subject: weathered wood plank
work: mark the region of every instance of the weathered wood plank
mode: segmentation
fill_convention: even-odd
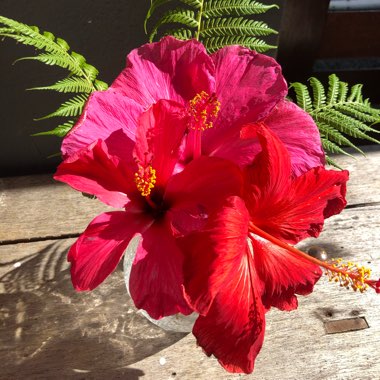
[[[72,287],[66,259],[66,252],[75,239],[56,240],[0,246],[0,350],[1,364],[0,379],[79,379],[106,378],[113,379],[122,377],[132,379],[142,372],[123,368],[126,364],[135,362],[153,354],[182,338],[184,334],[166,332],[148,322],[145,318],[137,312],[126,290],[121,269],[117,270],[98,288],[91,292],[77,293]]]
[[[54,181],[51,175],[39,175],[35,176],[0,178],[0,241],[12,241],[61,236],[67,236],[80,233],[95,216],[105,210],[107,206],[98,201],[84,197],[80,192],[75,191],[68,186]]]
[[[356,153],[351,150],[347,150],[356,158],[354,159],[348,156],[340,155],[332,158],[343,168],[348,170],[350,173],[350,178],[348,184],[348,190],[347,199],[349,205],[367,204],[368,203],[380,201],[380,146],[372,145],[361,147],[366,156]]]
[[[95,216],[109,208],[97,200],[88,199],[64,184],[55,182],[50,175],[4,178],[0,180],[0,242],[44,238],[75,235],[80,233]],[[348,196],[348,201],[351,205],[375,202],[380,202],[380,152],[379,147],[365,147],[364,151],[368,152],[367,158],[355,153],[356,160],[345,156],[336,157],[337,163],[350,171],[350,176]]]
[[[319,380],[371,380],[380,378],[380,363],[378,359],[378,352],[380,348],[380,296],[371,291],[361,294],[346,290],[328,282],[326,278],[322,278],[311,295],[306,297],[299,297],[299,309],[289,313],[272,310],[267,314],[267,331],[263,348],[257,360],[254,374],[244,377],[248,379],[273,380],[279,378],[286,380],[302,379]],[[340,215],[328,220],[325,232],[317,239],[308,239],[299,246],[304,249],[314,244],[323,247],[333,257],[355,258],[364,264],[368,263],[375,271],[375,276],[380,276],[380,257],[378,253],[380,249],[380,206],[346,210]],[[239,379],[239,375],[228,374],[222,370],[214,358],[207,358],[196,345],[194,337],[190,335],[172,346],[140,362],[132,364],[128,368],[144,371],[146,379],[165,379],[178,378],[182,380],[202,379]],[[368,329],[343,333],[327,334],[324,322],[353,318],[364,317],[369,325]],[[165,365],[160,364],[160,358],[165,358]]]

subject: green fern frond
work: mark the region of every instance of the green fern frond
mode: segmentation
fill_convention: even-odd
[[[320,131],[323,147],[326,152],[339,153],[347,154],[343,147],[351,147],[362,153],[364,153],[349,138],[363,139],[380,145],[380,141],[367,134],[380,132],[376,129],[372,125],[380,123],[380,110],[372,107],[368,99],[363,99],[361,84],[357,84],[349,88],[348,84],[339,80],[335,73],[329,76],[327,89],[318,79],[313,77],[309,79],[311,93],[306,85],[298,82],[292,83],[290,87],[294,90],[297,104],[312,116]]]
[[[309,81],[312,88],[313,96],[313,108],[318,109],[326,104],[326,97],[325,90],[322,84],[317,78],[313,77],[312,76]]]
[[[205,20],[202,25],[200,36],[204,38],[218,36],[235,36],[240,35],[259,36],[263,36],[278,33],[273,29],[269,28],[267,24],[263,22],[246,19],[240,17],[238,18],[216,18]]]
[[[290,85],[289,89],[293,88],[296,95],[296,103],[303,109],[307,112],[311,112],[313,109],[312,100],[309,93],[307,86],[301,83],[297,82],[296,82]]]
[[[54,117],[76,117],[82,112],[83,107],[89,96],[93,91],[102,91],[108,88],[107,84],[97,79],[98,71],[95,67],[87,63],[85,58],[82,55],[71,50],[69,44],[64,40],[47,31],[41,32],[37,27],[27,25],[5,17],[0,16],[0,37],[9,38],[25,45],[32,46],[39,52],[36,56],[20,58],[16,62],[27,60],[35,60],[51,66],[56,66],[67,70],[68,72],[65,78],[51,85],[36,87],[32,90],[49,90],[64,93],[73,93],[78,94],[71,99],[65,102],[54,112],[38,120]],[[43,132],[40,134],[53,134],[61,137],[71,128],[75,121],[72,120],[59,126],[51,131]]]
[[[321,136],[323,136],[330,141],[339,145],[340,146],[344,145],[345,146],[351,147],[357,151],[362,154],[364,154],[362,150],[354,145],[350,140],[343,135],[340,131],[336,129],[332,126],[322,121],[318,121],[317,123]]]
[[[56,66],[69,70],[72,74],[77,75],[81,75],[82,71],[74,62],[68,60],[60,55],[47,53],[49,54],[44,53],[37,56],[19,58],[13,63],[15,63],[26,60],[33,60],[41,62],[47,64],[47,65]]]
[[[229,1],[223,0],[153,0],[147,14],[145,21],[145,28],[147,32],[147,24],[162,5],[172,6],[173,9],[166,10],[158,19],[149,32],[149,40],[152,41],[160,31],[162,36],[169,34],[181,39],[186,39],[195,38],[201,41],[210,53],[227,45],[239,44],[255,50],[259,52],[264,52],[277,47],[267,43],[262,39],[257,37],[265,37],[277,33],[274,29],[270,28],[267,24],[261,21],[252,19],[252,15],[264,13],[273,8],[277,8],[277,5],[265,5],[257,1],[247,0],[233,0]],[[179,6],[178,2],[184,5]]]
[[[85,79],[78,77],[70,77],[59,81],[52,85],[48,86],[39,87],[35,87],[28,90],[51,90],[60,92],[65,93],[91,93],[93,89]]]
[[[272,48],[275,48],[275,46],[269,45],[263,41],[257,38],[249,37],[237,37],[227,36],[225,37],[214,37],[205,39],[204,44],[207,50],[212,53],[225,46],[235,44],[245,46],[260,53],[264,52]]]
[[[194,28],[198,26],[198,22],[195,18],[195,12],[191,10],[178,8],[177,9],[171,10],[165,13],[156,24],[152,30],[149,36],[149,41],[152,42],[157,32],[160,27],[166,24],[172,24],[176,23],[186,27]]]
[[[87,100],[87,96],[85,95],[78,95],[74,97],[65,102],[54,112],[41,118],[35,120],[41,120],[48,119],[54,117],[74,117],[80,115]]]
[[[31,136],[41,136],[54,135],[61,138],[65,137],[74,125],[75,124],[75,120],[71,120],[67,122],[58,126],[52,130],[36,133]]]
[[[180,29],[174,29],[166,31],[165,35],[170,35],[179,39],[183,40],[187,40],[192,38],[192,30],[183,28],[178,28]]]
[[[203,12],[204,18],[208,18],[226,16],[240,16],[247,15],[260,14],[264,13],[273,8],[278,8],[278,5],[265,5],[260,3],[256,1],[248,0],[232,0],[228,1],[222,0],[215,0],[213,1],[209,1],[205,3]]]

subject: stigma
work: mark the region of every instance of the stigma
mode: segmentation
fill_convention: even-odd
[[[207,92],[203,91],[195,96],[189,103],[190,124],[190,128],[194,130],[201,131],[212,128],[215,121],[220,110],[221,103],[217,100],[215,93],[210,96]]]
[[[136,184],[137,188],[140,192],[142,196],[146,197],[149,196],[156,183],[156,170],[150,165],[146,167],[144,167],[139,164],[139,171],[134,174],[135,178],[134,180]]]

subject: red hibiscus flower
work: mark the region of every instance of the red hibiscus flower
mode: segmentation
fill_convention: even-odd
[[[186,237],[181,241],[185,254],[184,274],[186,296],[189,303],[200,315],[192,330],[198,341],[208,355],[214,354],[226,369],[232,372],[252,373],[255,358],[259,352],[263,342],[265,326],[265,313],[272,305],[284,311],[297,308],[296,294],[305,295],[310,293],[322,273],[319,265],[334,271],[332,266],[312,258],[289,245],[311,236],[318,236],[326,218],[340,212],[346,204],[345,196],[348,171],[331,171],[316,167],[298,176],[292,174],[290,156],[282,141],[268,129],[257,125],[248,127],[249,133],[257,135],[262,148],[251,165],[245,168],[245,182],[242,197],[230,197],[225,205],[210,218],[205,228]]]
[[[292,169],[297,175],[313,167],[324,164],[324,156],[317,127],[310,116],[294,104],[285,100],[287,89],[280,67],[274,59],[239,46],[228,46],[209,56],[203,45],[195,40],[181,41],[169,36],[156,43],[151,43],[134,50],[128,55],[126,67],[107,91],[92,93],[80,120],[63,142],[62,151],[65,158],[98,139],[105,140],[111,133],[122,128],[125,134],[134,142],[136,120],[142,112],[162,99],[170,100],[183,109],[189,115],[187,148],[181,153],[183,166],[193,158],[202,155],[210,155],[226,158],[242,166],[251,162],[260,149],[257,139],[248,138],[240,139],[241,126],[247,123],[260,123],[275,131],[288,148],[292,159]],[[305,138],[309,143],[305,147]]]
[[[71,263],[71,274],[74,287],[78,290],[91,290],[100,284],[116,267],[130,241],[136,234],[140,234],[142,238],[137,249],[130,276],[130,293],[137,307],[145,309],[154,319],[177,313],[188,314],[192,312],[184,298],[182,290],[183,278],[182,270],[183,256],[175,242],[174,235],[199,228],[205,216],[214,209],[227,196],[239,193],[242,181],[241,171],[234,165],[224,159],[213,157],[201,157],[191,162],[179,174],[174,174],[187,125],[188,115],[183,113],[183,108],[169,101],[160,101],[143,113],[134,129],[133,141],[125,126],[131,127],[130,120],[121,119],[121,128],[108,136],[99,130],[104,139],[100,138],[69,156],[58,168],[55,179],[65,182],[77,190],[95,195],[103,202],[123,210],[101,214],[93,220],[69,251],[68,259]],[[101,122],[107,125],[107,117]]]

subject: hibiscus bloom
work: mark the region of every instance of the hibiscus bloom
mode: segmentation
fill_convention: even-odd
[[[308,256],[289,245],[311,236],[316,237],[321,231],[325,219],[340,212],[346,204],[345,196],[348,171],[328,171],[319,165],[298,176],[292,174],[290,156],[285,146],[273,132],[261,126],[248,126],[249,133],[257,135],[262,149],[251,164],[244,171],[244,189],[241,196],[230,197],[224,206],[209,218],[207,226],[201,231],[195,232],[184,238],[181,245],[185,253],[184,275],[186,296],[190,306],[200,314],[192,330],[199,344],[208,355],[215,355],[224,368],[232,372],[252,373],[255,358],[259,352],[263,343],[265,327],[265,313],[272,305],[285,311],[297,308],[296,294],[306,295],[312,292],[314,285],[321,275],[320,264],[329,270],[339,273],[339,269]],[[358,273],[351,273],[353,286],[364,286],[367,280]],[[348,273],[341,270],[343,276]]]
[[[292,169],[297,175],[310,168],[324,164],[324,154],[321,147],[318,129],[310,116],[296,105],[286,100],[287,86],[277,62],[269,57],[239,46],[228,46],[209,56],[203,45],[195,40],[181,41],[169,36],[156,43],[149,43],[134,50],[128,55],[126,67],[107,91],[93,93],[90,98],[79,121],[62,143],[62,152],[65,158],[99,138],[104,140],[113,132],[122,127],[129,138],[134,140],[134,127],[139,116],[145,110],[162,99],[170,100],[180,107],[189,115],[187,148],[181,153],[182,167],[193,158],[203,155],[217,156],[229,159],[241,166],[251,162],[260,149],[257,139],[240,139],[241,127],[248,122],[263,124],[275,132],[286,145],[292,157]]]
[[[200,157],[190,163],[178,174],[174,173],[187,125],[188,115],[173,102],[162,100],[143,113],[135,127],[130,122],[104,139],[100,138],[72,154],[59,166],[54,178],[67,183],[77,190],[94,195],[106,204],[124,210],[104,213],[95,218],[70,249],[68,259],[71,263],[71,276],[74,287],[78,290],[90,290],[96,287],[115,269],[131,239],[137,234],[141,235],[130,275],[130,293],[137,307],[145,310],[155,319],[178,313],[188,314],[192,312],[184,298],[182,290],[183,278],[182,270],[183,260],[182,254],[175,242],[174,235],[199,228],[207,214],[216,208],[226,196],[239,193],[242,181],[241,172],[235,165],[221,158],[209,157]],[[134,142],[128,134],[129,128],[134,128]]]

